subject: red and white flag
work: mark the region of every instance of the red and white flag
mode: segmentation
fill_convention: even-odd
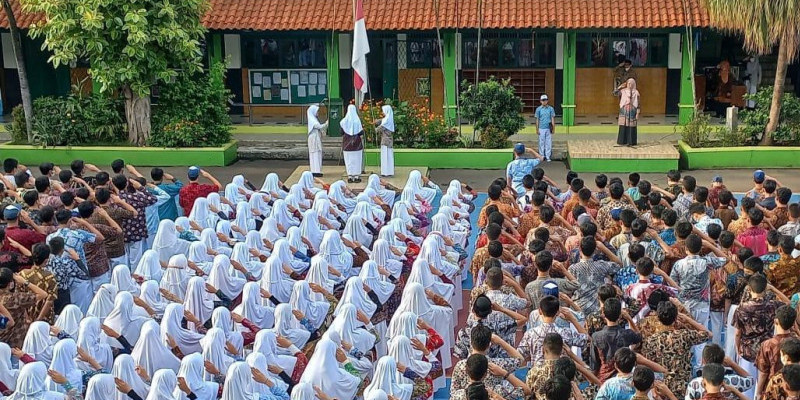
[[[370,51],[367,35],[363,10],[363,0],[354,0],[354,18],[353,47],[351,64],[354,72],[353,77],[354,89],[357,106],[361,105],[363,101],[364,95],[368,90],[368,73],[366,56]]]

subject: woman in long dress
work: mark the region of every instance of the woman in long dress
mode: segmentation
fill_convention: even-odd
[[[342,146],[346,169],[348,177],[348,183],[359,182],[361,181],[360,175],[362,171],[363,148],[362,137],[364,132],[362,124],[357,112],[356,105],[349,105],[345,116],[340,123],[340,125],[344,133],[342,142]]]
[[[640,113],[640,95],[636,87],[636,81],[632,78],[627,80],[626,85],[620,92],[620,108],[618,122],[619,130],[617,146],[637,146],[637,123]]]
[[[376,132],[380,133],[381,143],[381,176],[385,177],[394,176],[394,170],[393,136],[395,129],[393,110],[391,105],[382,105],[382,111],[384,116],[381,120],[377,122]]]
[[[323,157],[321,136],[323,132],[327,130],[329,122],[322,124],[317,117],[319,106],[315,104],[310,106],[307,111],[307,125],[309,158],[310,170],[314,177],[322,177],[322,161]]]

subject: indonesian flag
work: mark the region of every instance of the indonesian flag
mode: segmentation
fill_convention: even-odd
[[[354,0],[354,34],[352,58],[351,64],[354,72],[353,79],[357,106],[361,105],[363,101],[364,95],[368,90],[368,75],[366,55],[370,52],[365,24],[363,9],[363,0]]]

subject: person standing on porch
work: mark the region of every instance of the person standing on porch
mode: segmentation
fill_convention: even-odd
[[[354,104],[349,105],[345,116],[339,124],[344,133],[342,140],[342,147],[346,170],[348,178],[348,183],[357,183],[361,181],[360,175],[362,171],[363,149],[362,137],[364,133],[363,127]]]
[[[319,106],[315,104],[309,107],[307,111],[308,144],[310,171],[314,177],[322,177],[322,159],[323,157],[321,135],[328,129],[329,122],[322,124],[317,117]]]
[[[757,92],[761,82],[762,76],[762,71],[758,55],[751,55],[747,58],[745,79],[744,79],[748,95],[755,95]],[[754,100],[747,100],[747,108],[754,109],[756,104]]]
[[[552,136],[555,132],[555,125],[554,127],[555,115],[554,108],[549,105],[548,96],[544,93],[540,98],[541,105],[535,110],[535,117],[537,122],[539,141],[539,149],[538,153],[547,161],[551,161],[552,143]]]
[[[632,78],[627,80],[626,87],[620,90],[620,108],[618,120],[619,130],[618,138],[616,147],[623,146],[637,146],[637,124],[640,114],[640,95],[636,87],[636,81]]]
[[[390,105],[383,105],[382,110],[384,117],[380,120],[376,122],[377,127],[376,129],[380,135],[381,139],[381,177],[389,177],[394,175],[394,164],[393,141],[393,136],[395,129],[393,110]]]

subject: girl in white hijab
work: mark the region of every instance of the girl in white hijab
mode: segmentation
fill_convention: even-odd
[[[389,223],[380,229],[378,239],[386,241],[389,245],[389,246],[393,247],[402,254],[406,255],[408,247],[405,242],[403,242],[397,237],[397,233],[396,226],[395,222],[402,224],[402,221],[398,219],[394,219]],[[390,254],[391,258],[398,260],[402,258],[394,254]]]
[[[368,353],[375,346],[376,338],[369,330],[363,328],[364,324],[362,321],[359,321],[357,315],[358,311],[354,305],[350,304],[346,304],[341,307],[329,329],[331,331],[338,333],[341,339],[351,344],[362,353]],[[366,327],[371,329],[371,326]]]
[[[246,361],[250,367],[257,370],[270,380],[272,384],[272,387],[259,382],[254,382],[253,387],[254,392],[261,396],[267,396],[268,398],[272,398],[274,390],[280,393],[286,393],[288,386],[280,377],[270,373],[266,358],[263,354],[255,352],[247,356]]]
[[[275,173],[269,173],[265,178],[265,180],[260,190],[262,192],[268,194],[273,198],[284,198],[287,193],[282,188],[283,183],[279,180],[279,176]]]
[[[295,385],[292,390],[290,400],[316,400],[316,394],[312,385],[306,382],[302,382]]]
[[[391,279],[397,280],[401,276],[403,264],[400,260],[404,260],[405,256],[398,256],[392,252],[388,241],[381,239],[377,239],[374,243],[372,252],[370,255],[370,260],[374,261],[379,268],[384,268],[390,273]]]
[[[263,298],[261,294],[261,288],[257,282],[249,282],[244,285],[242,297],[242,302],[232,311],[235,313],[247,319],[260,328],[264,329],[271,328],[274,324],[274,310],[263,305]],[[240,325],[237,330],[241,331],[248,331],[250,330]]]
[[[199,236],[200,231],[193,228],[189,218],[185,216],[180,217],[176,218],[175,223],[176,229],[180,231],[190,231],[194,236]]]
[[[171,336],[183,354],[188,354],[203,351],[200,342],[203,339],[203,335],[184,328],[181,325],[184,318],[184,308],[181,304],[172,303],[167,306],[160,326],[161,338],[164,344],[168,344],[167,335]]]
[[[316,345],[314,353],[310,359],[307,367],[300,380],[301,383],[306,383],[320,388],[322,392],[328,394],[331,398],[338,399],[353,399],[357,392],[360,380],[341,367],[336,358],[337,344],[324,335]]]
[[[104,322],[105,325],[121,335],[133,346],[137,343],[142,327],[145,322],[152,320],[145,310],[134,304],[133,297],[130,292],[121,291],[116,296],[113,309]],[[115,338],[107,337],[107,343],[113,347],[118,348],[124,348]]]
[[[290,279],[283,270],[283,264],[279,258],[273,255],[267,259],[264,272],[260,281],[260,286],[265,289],[281,303],[285,303],[290,300],[291,292],[294,284],[294,280]]]
[[[204,243],[208,249],[215,251],[216,253],[230,255],[231,249],[225,241],[225,243],[221,242],[217,236],[217,231],[213,228],[207,228],[202,231],[200,237],[200,241]]]
[[[229,258],[223,255],[217,255],[214,259],[214,261],[208,276],[208,284],[220,291],[230,300],[236,299],[242,292],[243,287],[247,280],[234,275]],[[210,317],[210,311],[207,316]]]
[[[55,341],[50,335],[50,326],[47,322],[41,321],[35,321],[30,324],[22,345],[22,351],[37,360],[43,362],[48,365],[52,362],[53,348]]]
[[[203,356],[199,353],[193,353],[184,357],[180,364],[180,368],[177,374],[178,377],[183,379],[189,387],[192,393],[196,396],[197,400],[216,400],[219,389],[219,383],[204,380],[204,376],[205,372]],[[175,400],[189,400],[185,393],[178,387],[174,387],[173,394]]]
[[[329,189],[328,194],[329,199],[333,204],[342,206],[345,210],[345,213],[349,215],[352,212],[356,205],[356,200],[346,194],[346,185],[344,181],[339,180],[331,184]]]
[[[364,389],[364,397],[369,398],[373,391],[382,391],[393,396],[399,400],[410,400],[413,389],[413,384],[405,383],[400,383],[397,374],[397,364],[394,358],[388,355],[380,358],[377,363],[371,383]]]
[[[234,245],[230,259],[230,261],[234,261],[244,266],[251,275],[256,279],[260,279],[263,272],[263,268],[264,264],[257,258],[253,256],[250,252],[251,247],[245,242],[240,242]],[[243,279],[246,277],[239,271],[237,270],[232,273],[237,277]],[[252,233],[257,237],[259,236],[258,232],[252,231],[248,233],[248,238]]]
[[[190,221],[194,221],[198,225],[203,228],[213,228],[216,221],[219,217],[214,213],[211,212],[209,208],[209,201],[204,197],[198,197],[195,201],[188,217]]]
[[[184,255],[179,254],[171,257],[168,263],[168,266],[159,283],[159,287],[166,290],[179,298],[185,298],[188,279],[190,278],[188,265],[188,261]]]
[[[0,382],[7,388],[12,391],[16,390],[17,378],[19,374],[19,369],[12,369],[11,358],[11,350],[7,343],[0,342]]]
[[[248,249],[255,249],[261,254],[269,256],[269,251],[266,247],[258,231],[250,231],[246,236],[244,242]],[[258,257],[254,257],[254,260],[259,258]]]
[[[155,250],[146,250],[144,253],[133,273],[138,277],[140,277],[145,280],[151,280],[160,281],[163,274],[163,270],[160,262],[159,253]],[[165,263],[169,261],[169,258],[164,260]],[[169,220],[165,220],[161,222],[168,221]]]
[[[255,383],[251,368],[246,362],[234,362],[227,371],[225,382],[220,400],[258,400],[262,398],[268,399],[273,396],[263,397],[253,389]],[[273,386],[272,390],[275,384],[271,382]]]
[[[290,301],[292,309],[301,311],[309,321],[314,332],[321,327],[327,316],[331,305],[326,301],[315,301],[312,297],[312,291],[307,281],[301,280],[295,283],[293,289]]]
[[[278,227],[277,220],[273,217],[270,216],[265,219],[259,232],[260,237],[262,240],[262,244],[264,240],[265,240],[273,244],[279,239],[285,235],[280,231]],[[268,250],[266,253],[267,254],[271,253]]]
[[[73,304],[68,304],[63,309],[56,320],[54,325],[67,334],[72,338],[77,338],[80,326],[80,323],[84,316],[80,309]]]
[[[214,226],[221,219],[229,219],[233,216],[234,208],[236,203],[231,203],[227,198],[219,195],[219,193],[215,192],[209,194],[207,197],[211,214],[212,223],[211,226]],[[212,211],[216,208],[217,212]]]
[[[115,398],[118,393],[113,375],[103,373],[91,377],[87,385],[87,391],[84,400],[107,400]]]
[[[201,342],[202,348],[202,355],[204,360],[212,363],[220,372],[227,371],[229,366],[235,361],[232,357],[227,354],[225,347],[226,343],[225,334],[221,329],[215,328],[210,328]],[[204,380],[212,380],[213,376],[206,371],[204,375]]]
[[[387,277],[381,274],[375,261],[368,260],[363,265],[359,275],[363,283],[367,285],[377,297],[382,305],[384,304],[392,294],[395,288],[395,284],[390,281]]]
[[[236,331],[234,328],[234,322],[232,318],[230,310],[224,307],[216,307],[212,314],[212,327],[221,329],[225,333],[227,342],[229,342],[239,350],[239,356],[244,346],[244,339],[241,332]]]
[[[77,345],[84,350],[101,365],[102,369],[107,370],[111,369],[113,362],[113,353],[111,348],[108,344],[101,340],[101,323],[99,319],[95,317],[88,316],[80,322],[80,329],[77,338]],[[77,360],[77,367],[84,371],[95,371],[86,361]]]
[[[421,284],[424,289],[430,289],[435,293],[446,299],[452,298],[455,289],[452,284],[442,282],[440,279],[431,272],[430,264],[424,258],[419,258],[414,261],[411,272],[407,280],[407,283],[414,282]]]
[[[320,246],[319,256],[326,260],[329,266],[339,272],[340,276],[332,278],[338,283],[342,282],[350,276],[353,263],[353,255],[347,251],[342,242],[339,232],[334,230],[327,230],[323,236],[323,240]]]
[[[432,304],[427,297],[425,290],[421,284],[414,282],[407,284],[402,295],[400,305],[394,314],[390,322],[388,332],[396,332],[398,327],[394,326],[399,323],[399,316],[406,312],[412,312],[432,327],[442,338],[444,345],[441,347],[442,351],[449,352],[452,347],[453,339],[453,328],[454,318],[453,309],[449,307]],[[451,365],[450,357],[443,357],[443,367],[447,370]]]
[[[120,354],[115,360],[111,373],[114,377],[127,383],[136,394],[142,398],[145,398],[148,394],[150,390],[150,386],[145,382],[142,379],[135,370],[136,366],[132,357],[126,354]],[[126,393],[116,392],[116,400],[128,400],[129,398]]]
[[[153,239],[152,249],[157,252],[159,261],[163,262],[167,262],[171,256],[178,254],[187,254],[190,242],[179,238],[179,234],[173,221],[169,219],[164,219],[159,222],[159,226]]]
[[[217,222],[216,229],[217,239],[219,242],[218,246],[220,246],[223,248],[227,248],[229,252],[232,245],[234,241],[233,234],[232,225],[230,221],[225,220],[221,220]]]
[[[377,306],[370,298],[364,288],[364,282],[359,276],[355,276],[348,279],[340,301],[333,314],[338,316],[344,306],[350,304],[355,306],[357,310],[364,312],[368,318],[371,318],[377,310]]]
[[[272,208],[269,204],[269,196],[261,193],[253,194],[248,202],[251,209],[251,213],[256,217],[257,221],[261,221],[267,216],[271,213],[271,208]]]
[[[426,184],[419,170],[412,170],[410,173],[404,189],[411,189],[412,201],[418,202],[421,200],[429,207],[433,205],[433,201],[437,194],[441,193],[441,189],[431,181]]]
[[[293,247],[298,252],[302,254],[308,254],[308,247],[304,241],[299,227],[290,227],[287,232],[286,239],[291,247]]]
[[[194,277],[189,280],[186,292],[186,296],[183,303],[184,309],[190,312],[203,324],[210,319],[214,308],[214,304],[212,296],[206,289],[204,280],[200,277]],[[189,322],[186,327],[197,331],[198,327],[193,323]]]
[[[362,171],[363,149],[362,137],[364,132],[362,124],[355,105],[349,104],[345,117],[340,121],[340,125],[344,134],[342,142],[343,155],[345,160],[346,172],[348,176],[348,182],[360,182],[360,175]]]
[[[138,341],[131,354],[136,365],[141,366],[147,372],[148,376],[152,376],[159,369],[170,369],[177,372],[181,362],[163,342],[161,335],[159,326],[156,322],[151,320],[145,323],[142,329],[140,340]]]
[[[139,284],[132,278],[130,270],[128,266],[123,264],[121,264],[114,267],[111,276],[110,283],[116,287],[119,292],[128,292],[134,295],[138,295],[140,291]]]
[[[328,129],[328,122],[323,124],[319,121],[317,116],[319,108],[317,104],[312,104],[307,110],[307,126],[310,173],[312,173],[316,176],[323,176],[322,171],[322,161],[323,153],[321,135]]]
[[[256,229],[256,225],[255,218],[251,211],[250,205],[246,202],[239,202],[236,207],[236,217],[232,224],[239,228],[239,230],[233,230],[234,239],[238,241],[244,241],[246,233]]]
[[[279,226],[278,229],[283,231],[287,230],[290,226],[299,226],[300,221],[295,218],[291,213],[288,208],[286,201],[282,199],[274,201],[272,211],[270,216],[274,218]]]
[[[247,201],[246,196],[239,192],[239,188],[235,183],[230,183],[225,186],[224,191],[224,198],[230,203],[234,205],[238,204],[241,201]]]
[[[374,225],[378,225],[382,224],[386,217],[386,213],[379,202],[381,200],[377,193],[374,189],[367,187],[356,197],[358,202],[365,202],[370,205],[371,217],[370,223]]]
[[[58,392],[47,390],[45,382],[47,377],[47,367],[45,363],[39,361],[27,364],[21,367],[18,374],[16,389],[13,394],[4,398],[7,400],[65,400],[64,394]]]
[[[395,127],[393,111],[391,105],[382,105],[382,112],[384,116],[381,120],[377,129],[381,134],[381,176],[393,176],[395,171],[394,164],[393,141],[393,135],[395,131]]]
[[[159,290],[158,282],[153,280],[148,280],[143,283],[141,287],[141,292],[138,297],[144,301],[154,312],[156,315],[156,319],[160,319],[164,314],[166,308],[169,303],[162,295]]]
[[[176,400],[173,396],[172,390],[177,387],[177,377],[174,371],[167,369],[160,369],[153,375],[150,391],[145,400]]]
[[[397,194],[394,190],[386,189],[382,182],[380,177],[376,174],[372,174],[368,179],[367,187],[375,191],[376,195],[378,195],[384,203],[385,203],[390,207],[392,207],[395,201]]]
[[[314,209],[309,209],[304,213],[304,217],[299,228],[299,234],[308,241],[312,245],[311,250],[315,252],[315,253],[319,251],[319,244],[321,243],[323,236],[323,232],[319,221],[320,218]]]
[[[423,259],[428,261],[430,267],[434,268],[446,277],[452,279],[461,273],[458,266],[453,264],[444,258],[442,252],[447,250],[443,247],[444,243],[439,241],[440,237],[435,234],[429,234],[424,240],[420,250],[420,253],[417,259]]]
[[[244,176],[240,174],[241,175],[235,175],[232,179],[232,183],[236,185],[240,189],[239,193],[244,196],[250,196],[253,192],[248,185],[248,183]]]
[[[304,189],[303,185],[300,183],[293,184],[290,189],[289,194],[285,200],[289,204],[289,198],[293,196],[294,201],[291,205],[301,212],[305,211],[306,209],[310,208],[311,202],[307,198]]]
[[[280,239],[274,243],[274,244],[270,258],[278,258],[281,262],[282,265],[288,265],[295,273],[301,273],[307,270],[309,266],[309,264],[298,258],[296,258],[291,248],[292,246],[287,237],[286,239]],[[299,231],[297,231],[297,235],[299,236]]]
[[[420,377],[427,377],[433,366],[430,362],[425,361],[415,355],[409,338],[403,335],[399,335],[392,338],[389,342],[389,356],[393,357],[396,362],[404,365]],[[405,384],[413,384],[413,381],[405,377],[398,371],[396,371],[396,378],[398,383]]]
[[[256,335],[253,347],[253,352],[263,354],[266,358],[268,365],[276,365],[283,369],[289,377],[294,375],[294,370],[298,359],[294,356],[278,354],[277,338],[276,333],[272,330],[267,329],[265,330],[260,330]],[[291,349],[287,352],[291,352],[295,349]]]
[[[410,339],[417,339],[424,343],[427,341],[427,336],[425,332],[419,328],[419,318],[413,312],[407,311],[399,315],[396,322],[388,332],[386,337],[390,340],[397,336],[402,335]],[[421,351],[415,349],[415,355],[421,358],[422,354]]]
[[[311,334],[308,329],[302,326],[293,313],[292,306],[287,303],[283,303],[276,306],[275,311],[275,321],[273,330],[276,334],[288,338],[296,348],[303,348],[310,338]]]
[[[335,281],[329,278],[330,268],[326,260],[322,256],[318,255],[311,258],[311,266],[305,278],[308,283],[313,283],[319,285],[329,293],[333,294]],[[310,298],[314,301],[326,301],[325,296],[320,293],[312,292]]]
[[[317,198],[314,202],[313,210],[330,225],[330,229],[339,229],[343,225],[339,222],[341,211],[334,207],[326,195],[324,197],[319,195],[325,192],[318,192]]]
[[[314,184],[315,183],[313,173],[309,171],[303,171],[297,184],[303,189],[313,195],[322,190],[322,189],[316,187]]]
[[[370,205],[365,202],[359,202],[354,211],[347,220],[343,233],[348,235],[355,240],[365,246],[370,246],[374,238],[369,228],[367,228],[367,224],[374,226],[375,222],[371,218]]]
[[[77,346],[75,341],[70,338],[65,338],[55,344],[53,352],[53,359],[49,366],[49,369],[57,372],[64,376],[69,384],[75,389],[77,393],[82,393],[83,384],[82,379],[82,371],[77,368],[75,361],[77,354]],[[48,376],[45,381],[47,389],[55,392],[66,393],[66,391],[62,385],[56,383]]]
[[[196,241],[191,243],[188,254],[188,261],[192,262],[206,274],[209,272],[212,265],[213,258],[204,242],[200,241]],[[190,269],[187,272],[194,277],[195,271]]]

